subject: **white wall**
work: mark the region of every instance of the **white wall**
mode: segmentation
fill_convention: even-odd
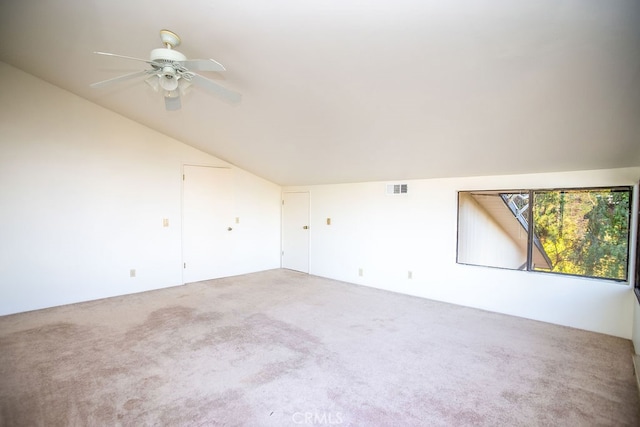
[[[629,285],[608,281],[456,264],[457,192],[461,190],[480,190],[625,185],[635,185],[640,177],[640,168],[523,175],[405,181],[409,184],[409,193],[405,196],[385,195],[386,182],[298,187],[287,187],[283,191],[310,191],[310,273],[346,281],[463,305],[629,338],[632,334],[633,312],[633,294]],[[331,225],[326,225],[326,218],[331,218]],[[407,279],[410,270],[414,278]],[[363,268],[363,277],[357,274]]]
[[[181,233],[181,176],[183,164],[226,166],[224,162],[102,108],[0,62],[0,315],[182,284]],[[242,217],[242,230],[234,247],[236,271],[242,273],[279,267],[280,187],[234,167],[235,216]],[[162,228],[163,217],[169,219],[169,228]],[[129,278],[129,269],[136,269],[137,277]]]

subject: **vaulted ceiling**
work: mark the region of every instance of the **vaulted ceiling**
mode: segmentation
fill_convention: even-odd
[[[270,0],[198,0],[183,2],[160,0],[15,0],[0,2],[0,60],[102,106],[281,185],[293,185],[612,168],[640,165],[640,0]],[[147,59],[151,50],[160,47],[159,29],[172,30],[183,39],[179,50],[189,58],[212,58],[226,66],[226,72],[201,74],[243,94],[242,102],[233,105],[195,87],[183,97],[180,111],[165,111],[163,99],[139,78],[102,89],[90,89],[89,84],[147,67],[141,62],[96,55],[92,51],[104,51]]]

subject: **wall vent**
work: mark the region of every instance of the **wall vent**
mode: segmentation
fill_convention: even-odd
[[[391,195],[406,194],[408,193],[408,185],[406,184],[387,184],[386,189],[386,193]]]

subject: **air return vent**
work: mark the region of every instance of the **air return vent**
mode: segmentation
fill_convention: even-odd
[[[408,185],[406,184],[387,184],[386,189],[386,193],[392,195],[407,194],[408,192]]]

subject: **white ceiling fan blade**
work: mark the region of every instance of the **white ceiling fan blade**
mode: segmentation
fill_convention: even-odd
[[[223,65],[212,59],[191,59],[193,60],[178,61],[189,70],[202,71],[227,71]]]
[[[179,95],[177,96],[166,96],[164,97],[165,101],[165,106],[167,111],[175,111],[181,109],[181,101]]]
[[[113,83],[129,80],[141,76],[148,74],[150,72],[147,70],[139,71],[127,74],[117,77],[102,81],[91,84],[90,87],[94,88],[98,88],[106,86]]]
[[[161,64],[160,64],[156,62],[140,58],[133,57],[116,54],[104,52],[96,51],[92,53],[102,55],[115,57],[143,62],[144,62],[153,66],[157,67],[161,67]]]
[[[241,94],[230,90],[209,79],[194,73],[193,77],[191,78],[191,82],[215,94],[220,96],[230,102],[235,103],[239,102],[241,98]]]

